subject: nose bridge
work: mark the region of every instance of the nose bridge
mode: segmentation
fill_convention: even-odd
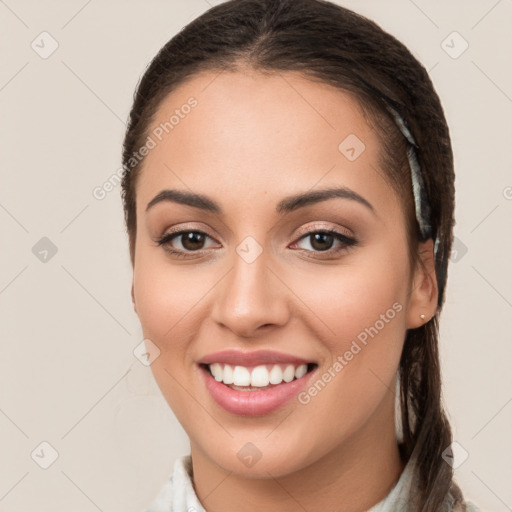
[[[252,237],[246,237],[235,249],[232,256],[232,269],[223,280],[215,298],[214,319],[230,329],[240,336],[252,336],[259,327],[266,325],[283,325],[288,320],[288,310],[286,294],[286,288],[282,285],[272,269],[272,255],[269,249],[265,249]]]

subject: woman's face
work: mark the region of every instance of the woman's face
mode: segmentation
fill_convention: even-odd
[[[190,437],[192,453],[235,473],[256,477],[287,475],[334,453],[360,453],[393,433],[395,378],[406,330],[421,325],[415,320],[422,311],[410,310],[414,287],[409,272],[405,219],[398,200],[378,167],[379,142],[352,97],[328,85],[312,82],[293,72],[265,76],[257,72],[201,73],[169,95],[159,108],[148,133],[147,152],[137,186],[137,215],[133,299],[148,347],[158,346],[159,354],[151,366],[162,393]],[[185,231],[160,245],[156,241],[175,231]]]

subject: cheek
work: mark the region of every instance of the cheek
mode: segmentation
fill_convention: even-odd
[[[172,268],[170,264],[163,259],[148,253],[144,255],[142,251],[137,255],[139,259],[134,269],[134,285],[136,306],[144,338],[151,340],[160,349],[160,354],[151,365],[151,371],[166,401],[179,419],[186,418],[190,400],[189,394],[183,392],[182,385],[190,379],[190,361],[187,357],[190,340],[195,338],[191,326],[199,324],[194,318],[195,311],[194,306],[207,291],[206,285],[191,277],[192,265],[189,272],[182,272]]]
[[[346,411],[351,410],[350,420],[354,425],[373,409],[390,389],[394,391],[394,384],[406,330],[407,260],[405,255],[382,252],[380,258],[373,257],[366,263],[363,258],[352,268],[348,266],[333,267],[328,273],[322,268],[313,279],[296,279],[294,289],[299,297],[303,297],[311,313],[311,325],[330,355],[330,359],[321,370],[319,377],[322,381],[304,397],[304,401],[310,400],[312,407],[318,407],[316,418],[321,419],[328,403],[341,406],[329,408],[330,414],[347,420]]]
[[[332,349],[336,348],[337,340],[353,339],[380,320],[383,314],[385,322],[390,316],[392,321],[386,322],[386,329],[382,329],[381,321],[378,324],[379,330],[391,331],[391,323],[396,331],[404,328],[403,315],[397,315],[397,309],[406,310],[405,302],[407,294],[407,259],[397,254],[393,255],[389,251],[383,252],[377,257],[374,252],[370,257],[355,259],[345,265],[318,268],[311,271],[309,275],[302,274],[299,278],[290,273],[285,279],[293,282],[294,291],[310,309],[312,313],[325,327],[325,331],[333,341]],[[393,308],[394,303],[400,304]]]
[[[174,334],[181,331],[184,325],[189,324],[194,314],[194,308],[207,293],[210,287],[208,279],[198,278],[198,271],[194,269],[194,265],[185,265],[178,267],[174,267],[154,250],[152,255],[148,249],[145,255],[142,250],[134,269],[134,285],[137,313],[146,337],[153,338],[159,342],[159,348],[164,351],[170,348],[167,340],[177,339]],[[206,277],[205,272],[200,275]]]

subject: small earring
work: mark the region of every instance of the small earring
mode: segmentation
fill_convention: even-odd
[[[421,314],[419,315],[422,320],[424,321],[425,319],[425,314]]]

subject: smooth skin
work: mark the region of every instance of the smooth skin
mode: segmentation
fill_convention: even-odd
[[[189,436],[196,493],[208,512],[291,512],[296,510],[354,512],[368,509],[388,495],[404,467],[398,452],[394,419],[396,374],[407,329],[419,327],[436,313],[438,291],[435,277],[432,239],[420,245],[422,263],[412,273],[407,251],[406,222],[399,198],[384,179],[378,165],[379,140],[354,99],[343,91],[287,71],[268,75],[245,69],[235,72],[203,72],[173,91],[161,105],[148,134],[193,96],[199,103],[146,156],[137,185],[137,230],[132,295],[144,336],[160,348],[160,355],[150,366],[162,393]],[[226,412],[210,397],[197,362],[208,353],[231,348],[246,351],[268,349],[296,355],[317,363],[316,381],[368,326],[372,326],[396,302],[403,307],[306,406],[294,398],[274,412],[258,417],[239,416]],[[373,209],[348,198],[333,198],[282,214],[275,211],[277,203],[291,195],[343,185],[369,201]],[[164,188],[204,194],[221,206],[220,214],[169,201],[160,202],[146,211],[147,204]],[[204,242],[194,245],[179,235],[166,244],[187,254],[181,259],[169,253],[155,241],[175,228],[205,232]],[[357,240],[357,245],[348,248],[334,238],[319,246],[309,234],[331,228]],[[365,144],[365,150],[352,162],[337,147],[352,133]],[[250,235],[263,251],[252,263],[247,263],[235,249]],[[260,461],[248,468],[236,455],[250,441],[261,453]]]

